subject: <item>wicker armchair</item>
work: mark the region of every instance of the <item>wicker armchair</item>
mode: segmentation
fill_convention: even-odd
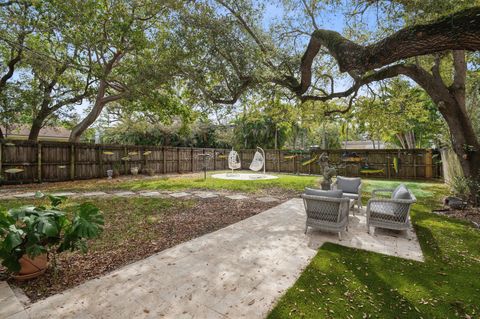
[[[341,231],[345,230],[348,231],[348,225],[349,203],[350,199],[346,198],[341,198],[303,194],[302,196],[307,215],[305,233],[306,233],[309,227],[317,228],[326,231],[337,232],[340,240],[341,240]]]
[[[412,204],[416,202],[416,196],[402,184],[395,189],[377,189],[372,192],[372,198],[368,201],[366,213],[366,218],[368,233],[370,233],[370,226],[397,230],[408,230],[410,226],[409,213]],[[377,194],[381,192],[392,192],[391,198],[378,198]]]
[[[337,176],[336,181],[332,185],[333,190],[343,190],[343,197],[351,199],[357,204],[357,210],[359,211],[362,206],[362,185],[361,178],[350,178],[341,176]],[[355,215],[355,210],[353,210],[353,215]]]

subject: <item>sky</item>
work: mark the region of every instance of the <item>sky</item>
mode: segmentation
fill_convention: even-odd
[[[319,28],[323,28],[337,31],[338,32],[343,33],[346,23],[345,18],[342,12],[331,10],[323,11],[321,17],[318,17],[317,23],[319,24]],[[266,7],[264,12],[263,25],[266,30],[273,22],[282,18],[284,14],[284,9],[273,3],[269,3]],[[90,106],[90,101],[84,101],[82,104],[75,106],[75,111],[83,117]],[[335,84],[336,86],[336,90],[342,90],[348,88],[350,83],[344,80],[337,80]],[[375,21],[376,17],[372,14],[367,14],[365,20],[370,27],[374,28]],[[305,43],[301,44],[306,47],[308,39],[305,36]],[[299,51],[303,51],[302,47]]]

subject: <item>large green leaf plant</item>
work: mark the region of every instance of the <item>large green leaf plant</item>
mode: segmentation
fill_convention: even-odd
[[[65,201],[65,197],[46,195],[37,191],[36,198],[47,196],[50,201],[50,205],[38,206],[24,206],[0,212],[0,257],[3,266],[12,272],[17,272],[21,269],[19,261],[22,256],[26,255],[32,258],[42,254],[52,254],[55,260],[55,255],[68,250],[72,251],[79,250],[83,252],[87,251],[87,240],[98,237],[103,230],[104,218],[100,210],[94,205],[87,202],[81,204],[65,205],[66,209],[61,210],[60,205]]]

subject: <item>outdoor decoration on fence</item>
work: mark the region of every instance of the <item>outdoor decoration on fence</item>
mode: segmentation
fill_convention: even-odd
[[[395,173],[398,173],[399,164],[399,160],[398,157],[394,157],[393,160],[393,167],[395,171]]]
[[[365,174],[382,174],[384,173],[384,169],[377,169],[365,167],[361,169],[360,168],[360,173]]]
[[[18,168],[10,168],[12,169],[8,169],[3,172],[10,174],[15,174],[20,173],[24,171],[24,169]]]
[[[301,164],[302,166],[306,166],[315,162],[318,158],[318,156],[316,155],[314,156]]]

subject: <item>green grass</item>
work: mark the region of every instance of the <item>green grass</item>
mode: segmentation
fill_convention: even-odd
[[[407,183],[417,196],[418,202],[413,208],[412,218],[425,258],[425,263],[412,261],[345,247],[329,243],[323,245],[313,260],[292,288],[290,288],[271,312],[268,318],[437,318],[479,318],[480,306],[480,232],[464,222],[446,218],[431,213],[432,208],[439,204],[447,189],[443,185],[434,183]],[[398,182],[374,181],[365,181],[365,191],[369,192],[374,188],[387,188],[398,184]]]
[[[252,180],[248,181],[228,180],[214,179],[210,175],[221,173],[226,171],[216,171],[214,172],[209,172],[206,180],[203,179],[203,174],[199,173],[193,174],[164,177],[144,178],[140,176],[139,179],[115,179],[111,180],[105,179],[84,180],[60,182],[56,183],[34,184],[25,185],[24,190],[34,191],[41,189],[45,192],[67,191],[84,192],[98,190],[104,191],[119,190],[170,190],[174,191],[198,189],[209,190],[226,190],[244,192],[253,192],[261,190],[266,190],[274,188],[285,190],[302,191],[304,187],[319,185],[319,176],[300,176],[284,174],[272,174],[280,178],[269,180]]]
[[[276,174],[279,178],[278,179],[246,181],[216,179],[209,177],[205,180],[202,178],[180,177],[163,178],[150,180],[138,180],[122,182],[117,188],[136,190],[145,189],[166,190],[180,190],[197,189],[220,190],[227,190],[247,192],[254,192],[263,189],[279,188],[289,190],[302,191],[305,187],[318,185],[319,177],[311,176],[301,176]]]

